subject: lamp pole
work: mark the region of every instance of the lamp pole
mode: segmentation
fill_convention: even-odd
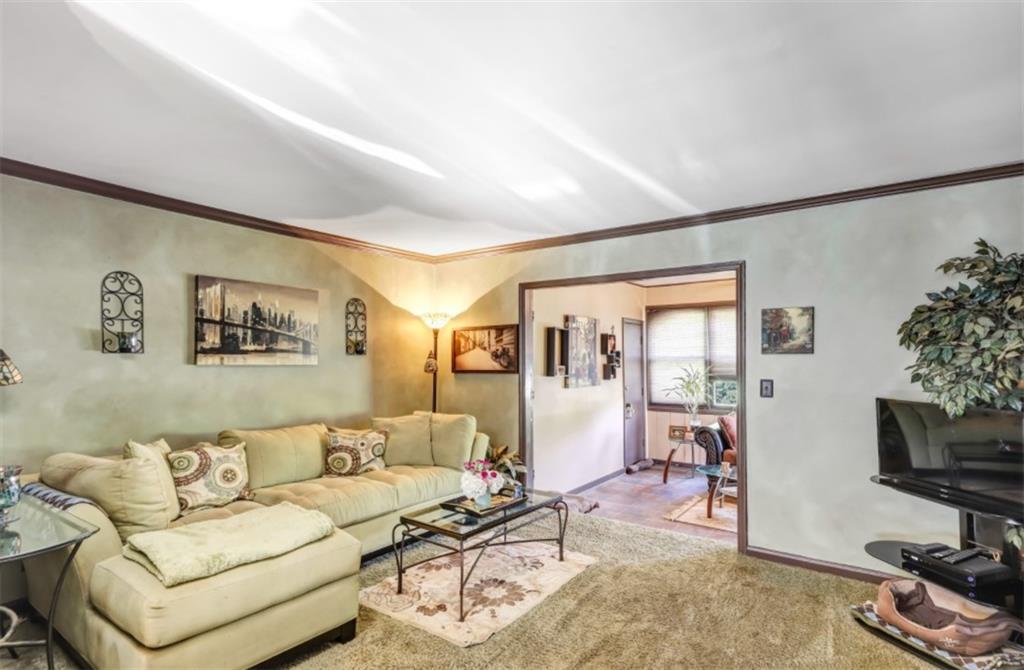
[[[436,413],[437,409],[437,368],[438,342],[439,328],[433,328],[433,341],[434,363],[432,377],[432,412]]]
[[[437,403],[438,343],[439,332],[451,317],[447,314],[441,313],[429,313],[423,314],[420,317],[431,330],[433,335],[433,348],[428,356],[424,366],[424,371],[432,374],[432,412],[437,412]]]

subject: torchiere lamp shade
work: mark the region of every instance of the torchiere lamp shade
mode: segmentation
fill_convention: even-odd
[[[23,380],[21,373],[7,354],[0,348],[0,386],[6,386],[21,383]]]

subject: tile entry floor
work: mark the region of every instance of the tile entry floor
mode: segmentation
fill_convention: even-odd
[[[590,514],[701,537],[736,543],[737,533],[664,519],[663,515],[675,509],[689,496],[707,493],[707,479],[700,475],[690,479],[688,467],[671,467],[667,484],[662,483],[663,465],[657,464],[653,467],[633,474],[624,474],[581,492],[577,495],[599,501],[599,507],[593,510]]]

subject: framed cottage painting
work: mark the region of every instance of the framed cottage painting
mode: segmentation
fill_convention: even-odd
[[[518,373],[518,324],[504,325],[461,328],[453,330],[452,359],[452,373]]]
[[[763,354],[814,354],[814,307],[787,307],[785,308],[770,308],[762,309],[761,318],[761,342]]]
[[[590,386],[596,386],[600,384],[600,375],[598,369],[597,344],[598,340],[598,319],[590,317],[573,315],[566,315],[564,323],[568,334],[568,346],[567,367],[565,381],[565,388],[576,388]]]
[[[195,276],[195,364],[200,366],[227,365],[318,365],[319,295],[317,290],[290,287],[208,276]]]

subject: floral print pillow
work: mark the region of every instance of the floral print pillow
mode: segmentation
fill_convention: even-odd
[[[223,506],[245,496],[248,482],[248,474],[244,448],[245,442],[231,447],[220,447],[207,443],[201,443],[193,447],[167,454],[168,461],[182,515],[188,514],[202,508]]]
[[[385,431],[375,430],[332,429],[328,434],[328,442],[325,465],[325,476],[354,476],[370,471],[383,469],[385,464],[382,458],[385,450],[387,435]]]

